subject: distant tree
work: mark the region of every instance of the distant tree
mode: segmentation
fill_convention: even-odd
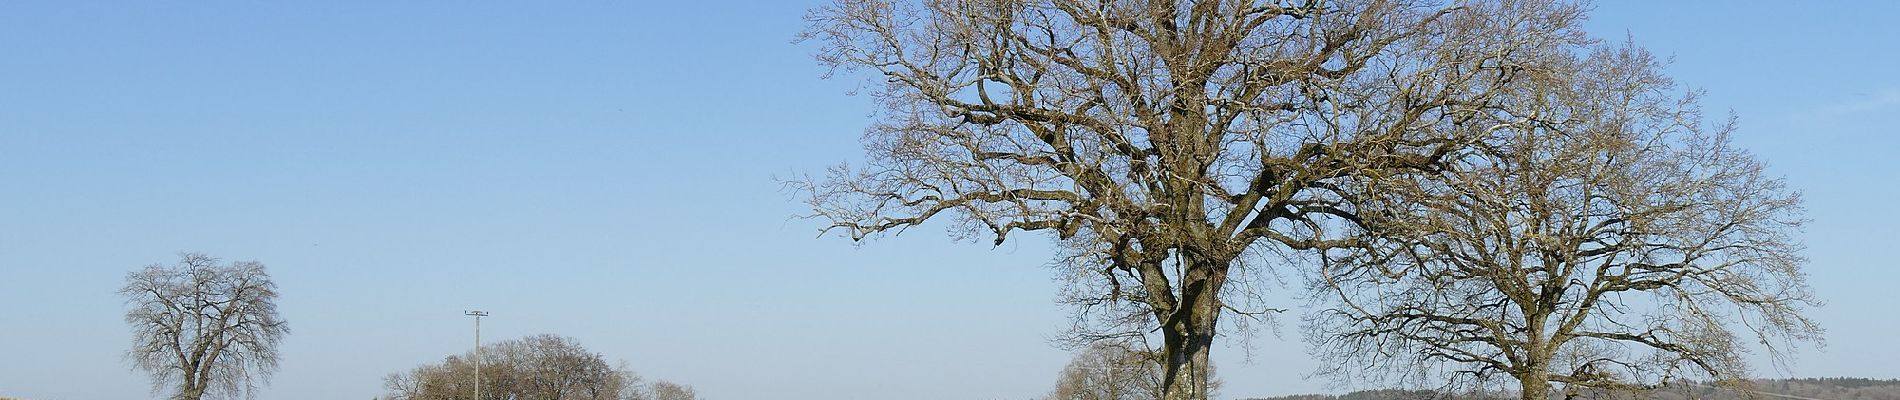
[[[651,387],[648,399],[653,400],[698,400],[699,398],[694,390],[691,386],[671,382],[662,380],[654,383]]]
[[[127,274],[125,286],[118,291],[130,307],[123,319],[132,328],[133,344],[125,356],[135,368],[151,374],[154,394],[166,390],[168,398],[186,400],[238,398],[254,398],[257,381],[267,381],[279,364],[279,344],[290,328],[276,310],[277,289],[262,263],[251,261],[227,263],[200,253],[183,253],[175,265],[154,264]]]
[[[1092,344],[1079,352],[1063,370],[1054,389],[1043,400],[1152,400],[1162,398],[1163,393],[1161,365],[1153,360],[1159,355],[1155,352],[1140,349],[1141,344],[1126,340],[1104,340]],[[1210,377],[1209,396],[1218,395],[1220,383],[1219,379]],[[1210,375],[1215,370],[1210,366]]]
[[[1760,343],[1779,361],[1783,347],[1819,340],[1821,331],[1803,312],[1817,304],[1806,283],[1797,232],[1802,222],[1800,200],[1781,180],[1764,174],[1762,162],[1729,142],[1734,123],[1705,124],[1693,94],[1681,95],[1647,50],[1628,44],[1602,47],[1501,96],[1507,113],[1486,114],[1477,125],[1489,132],[1484,145],[1454,158],[1460,166],[1438,173],[1381,180],[1376,198],[1357,203],[1365,226],[1379,239],[1357,249],[1330,252],[1317,284],[1334,300],[1318,317],[1316,343],[1334,373],[1349,374],[1368,368],[1433,379],[1449,375],[1477,385],[1501,379],[1519,385],[1523,400],[1546,400],[1557,384],[1565,398],[1594,391],[1646,389],[1687,377],[1732,382],[1745,378],[1747,343]]]
[[[1584,8],[1557,1],[1465,2],[1398,0],[1291,1],[839,0],[811,12],[807,37],[824,45],[817,58],[837,70],[865,69],[874,74],[873,95],[883,106],[864,136],[865,165],[833,167],[824,178],[791,181],[827,226],[856,240],[900,232],[933,220],[954,222],[961,236],[1001,244],[1012,235],[1042,232],[1058,240],[1067,255],[1060,263],[1071,276],[1070,303],[1078,305],[1077,341],[1154,334],[1168,400],[1206,399],[1208,357],[1223,316],[1257,316],[1269,311],[1258,300],[1263,256],[1286,250],[1321,248],[1340,238],[1319,234],[1320,227],[1357,220],[1353,210],[1338,203],[1352,180],[1442,169],[1445,157],[1470,143],[1452,128],[1493,107],[1492,94],[1584,40],[1576,26]]]
[[[482,349],[481,392],[485,399],[612,400],[650,399],[642,393],[640,377],[623,367],[612,367],[598,354],[590,352],[572,338],[543,334],[485,345]],[[429,400],[466,399],[473,395],[475,369],[472,352],[463,355],[447,357],[442,363],[422,365],[407,372],[391,374],[385,378],[386,397],[393,400]]]
[[[1506,398],[1477,393],[1448,393],[1429,390],[1377,389],[1350,392],[1342,395],[1296,395],[1243,399],[1246,400],[1505,400]]]

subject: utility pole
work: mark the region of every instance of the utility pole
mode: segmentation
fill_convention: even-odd
[[[482,359],[481,358],[480,323],[481,317],[488,316],[489,312],[478,310],[474,310],[463,313],[466,315],[475,317],[475,350],[474,354],[475,370],[474,400],[480,400],[481,374]]]

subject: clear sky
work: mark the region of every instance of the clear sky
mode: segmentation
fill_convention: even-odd
[[[823,80],[808,45],[790,42],[814,0],[736,2],[308,2],[6,2],[0,5],[0,394],[40,400],[147,398],[147,380],[121,361],[129,340],[116,291],[127,271],[189,251],[267,263],[281,288],[280,310],[291,324],[280,372],[259,398],[296,400],[377,397],[383,376],[468,349],[473,334],[464,308],[488,309],[483,336],[491,340],[543,333],[567,335],[648,377],[688,383],[711,399],[1025,399],[1045,393],[1069,355],[1049,343],[1067,324],[1041,239],[992,246],[952,241],[938,228],[858,246],[837,238],[815,238],[816,222],[788,218],[802,210],[772,179],[856,158],[869,101],[848,95],[856,80]],[[1709,110],[1740,115],[1740,143],[1757,152],[1807,198],[1812,284],[1829,305],[1813,313],[1829,330],[1827,349],[1802,351],[1790,372],[1763,368],[1763,375],[1899,377],[1893,249],[1900,248],[1900,217],[1890,205],[1900,193],[1900,74],[1899,2],[1661,2],[1600,3],[1588,26],[1602,38],[1634,40],[1676,60],[1669,70],[1684,84],[1706,89]],[[1228,398],[1342,390],[1302,378],[1313,368],[1291,324],[1217,352]]]

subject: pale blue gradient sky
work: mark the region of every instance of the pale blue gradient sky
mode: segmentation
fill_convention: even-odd
[[[771,179],[859,157],[858,137],[871,108],[852,80],[822,80],[809,46],[790,43],[813,0],[688,5],[683,2],[580,2],[557,5],[492,2],[266,4],[255,2],[7,2],[0,5],[0,394],[43,400],[145,398],[147,381],[119,359],[129,340],[116,290],[127,271],[189,250],[268,263],[283,292],[279,309],[292,324],[277,377],[261,399],[367,398],[381,394],[381,376],[467,349],[471,331],[463,308],[488,308],[484,338],[499,339],[545,332],[568,335],[648,376],[692,384],[712,399],[1023,399],[1043,394],[1068,356],[1047,341],[1067,326],[1040,238],[1000,246],[952,242],[935,227],[858,247],[836,238],[814,239],[815,221],[787,219],[802,210]],[[1827,350],[1800,352],[1793,375],[1898,377],[1893,262],[1900,219],[1889,205],[1899,194],[1900,58],[1900,3],[1604,2],[1588,26],[1601,37],[1633,39],[1676,60],[1670,71],[1684,84],[1707,89],[1709,110],[1741,115],[1740,139],[1807,195],[1812,283],[1829,305],[1814,314],[1830,330]],[[1302,377],[1313,367],[1290,325],[1252,339],[1252,362],[1231,347],[1217,354],[1229,398],[1336,390]]]

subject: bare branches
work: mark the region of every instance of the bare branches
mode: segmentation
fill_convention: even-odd
[[[127,275],[126,284],[119,292],[130,307],[124,318],[133,331],[134,342],[126,357],[134,367],[153,375],[153,392],[170,390],[174,399],[253,397],[257,379],[267,380],[276,369],[279,357],[277,347],[289,329],[275,309],[276,288],[261,263],[250,261],[221,264],[218,259],[196,253],[184,253],[176,265],[154,264]]]
[[[1077,337],[1125,337],[1132,332],[1160,335],[1173,398],[1203,398],[1196,383],[1219,318],[1232,310],[1272,308],[1221,294],[1231,278],[1251,279],[1264,273],[1235,268],[1246,254],[1359,245],[1360,208],[1353,204],[1370,181],[1439,171],[1486,132],[1460,123],[1509,106],[1496,101],[1502,90],[1553,68],[1585,40],[1572,26],[1581,8],[1541,1],[1465,6],[1411,0],[1300,1],[841,0],[807,15],[812,25],[803,38],[823,44],[817,59],[835,70],[867,73],[881,86],[872,93],[883,107],[864,137],[867,161],[789,183],[831,231],[859,240],[949,219],[963,238],[1002,241],[1021,232],[1045,232],[1074,252],[1060,264],[1077,273],[1072,300],[1084,312],[1107,312]]]
[[[1104,339],[1093,343],[1078,352],[1063,370],[1053,390],[1042,398],[1048,400],[1145,400],[1162,398],[1164,394],[1162,371],[1158,366],[1159,353],[1143,347],[1147,344],[1133,338]],[[1213,380],[1211,391],[1218,392],[1219,380]]]
[[[1323,354],[1400,369],[1432,364],[1467,371],[1477,380],[1496,373],[1521,383],[1525,399],[1543,399],[1553,382],[1573,389],[1641,389],[1682,377],[1741,378],[1744,371],[1735,330],[1749,332],[1776,353],[1780,345],[1818,340],[1820,329],[1801,314],[1804,307],[1816,305],[1804,281],[1799,242],[1790,235],[1801,225],[1799,198],[1763,172],[1760,161],[1727,141],[1734,124],[1705,124],[1692,94],[1678,96],[1649,53],[1628,45],[1602,48],[1517,87],[1505,88],[1497,112],[1476,116],[1466,124],[1489,127],[1483,144],[1457,156],[1455,167],[1434,174],[1379,181],[1383,195],[1356,203],[1372,240],[1333,252],[1314,285],[1333,294],[1332,309],[1316,322],[1316,346]]]

